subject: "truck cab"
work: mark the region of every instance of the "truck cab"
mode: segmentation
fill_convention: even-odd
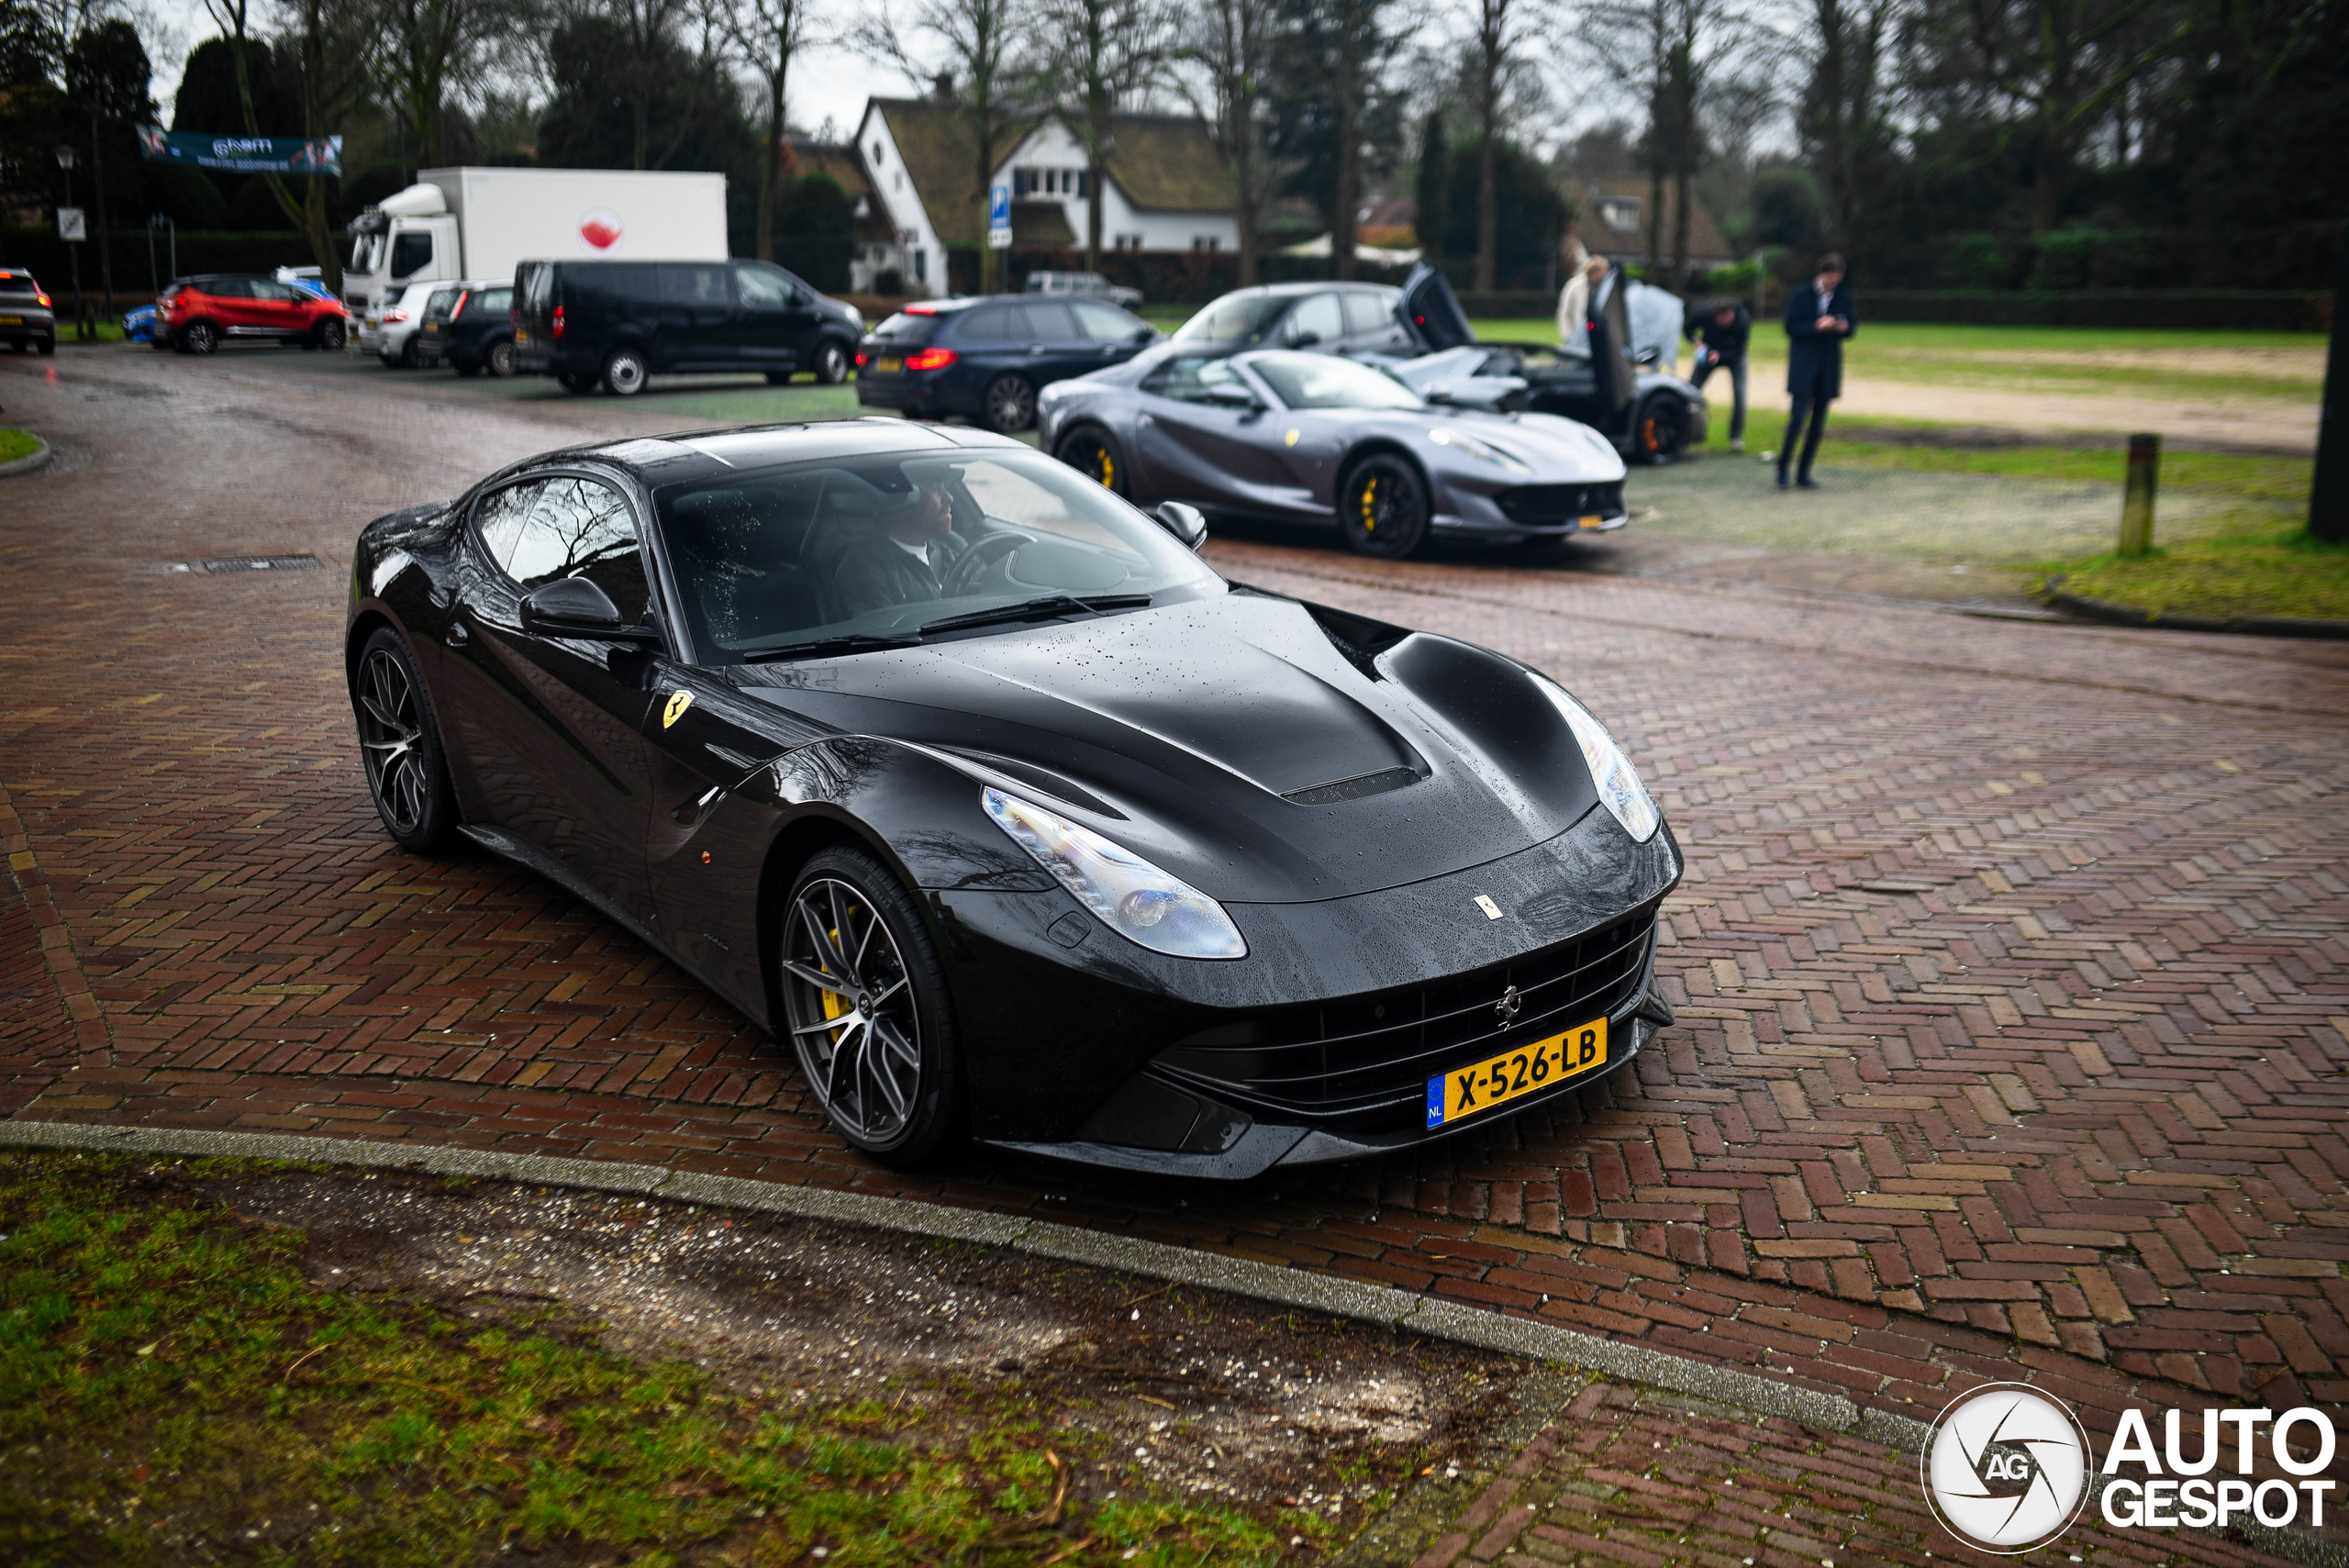
[[[445,194],[435,184],[417,183],[397,193],[351,221],[352,248],[345,271],[345,305],[363,322],[373,319],[370,313],[382,310],[386,295],[395,296],[410,284],[463,278],[458,217],[450,212]]]

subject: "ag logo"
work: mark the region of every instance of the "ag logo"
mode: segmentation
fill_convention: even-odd
[[[664,729],[673,727],[693,703],[693,694],[689,691],[680,690],[672,695],[668,699],[662,713],[662,722]]]
[[[2086,1433],[2069,1409],[2044,1393],[2022,1385],[1994,1383],[1954,1400],[1936,1421],[1920,1466],[1924,1491],[1937,1518],[1961,1541],[1986,1551],[2011,1555],[2035,1549],[2062,1534],[2078,1515],[2087,1499],[2090,1456]]]

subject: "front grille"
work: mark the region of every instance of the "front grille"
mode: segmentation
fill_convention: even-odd
[[[1522,524],[1556,526],[1590,515],[1611,517],[1623,513],[1623,483],[1619,481],[1603,484],[1529,485],[1502,490],[1496,496],[1497,503],[1509,518]]]
[[[1419,987],[1383,992],[1256,1016],[1189,1037],[1160,1053],[1157,1065],[1237,1103],[1323,1124],[1343,1124],[1363,1131],[1423,1127],[1425,1084],[1433,1074],[1618,1012],[1633,999],[1645,970],[1656,924],[1653,910],[1511,962]],[[1520,1011],[1505,1024],[1495,1007],[1512,985],[1519,993]]]

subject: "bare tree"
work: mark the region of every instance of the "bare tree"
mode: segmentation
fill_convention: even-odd
[[[1108,156],[1112,150],[1110,118],[1121,102],[1130,103],[1150,92],[1161,80],[1174,52],[1174,12],[1168,0],[1039,0],[1038,18],[1043,41],[1038,66],[1038,83],[1086,153],[1086,269],[1098,272],[1103,222],[1103,195]]]
[[[320,140],[368,91],[364,13],[347,0],[280,0],[279,12],[296,50],[301,71],[305,138]],[[332,241],[323,176],[306,179],[299,214],[288,213],[306,234],[328,290],[340,297],[342,284],[341,259]],[[288,205],[284,184],[272,175],[270,189],[282,206]]]
[[[1466,72],[1468,95],[1479,130],[1475,289],[1489,292],[1496,287],[1498,237],[1497,152],[1506,105],[1512,93],[1530,88],[1534,72],[1523,48],[1544,28],[1550,0],[1476,0],[1475,23]]]
[[[773,260],[774,195],[784,171],[786,147],[785,110],[787,76],[795,55],[815,39],[807,0],[713,0],[713,13],[727,39],[756,75],[766,97],[765,148],[760,172],[755,224],[755,251],[761,260]]]
[[[1175,78],[1180,92],[1207,125],[1227,172],[1238,239],[1240,286],[1253,286],[1259,280],[1259,217],[1271,193],[1275,169],[1265,145],[1264,118],[1266,98],[1263,83],[1271,53],[1271,22],[1265,7],[1255,0],[1204,0],[1183,32],[1177,57],[1187,69]]]
[[[1664,250],[1664,195],[1668,181],[1674,195],[1671,282],[1674,287],[1686,287],[1693,220],[1693,182],[1702,145],[1701,118],[1714,72],[1748,30],[1748,20],[1734,0],[1601,0],[1585,13],[1584,33],[1620,81],[1642,96],[1649,121],[1642,147],[1649,177],[1647,265],[1652,277],[1660,272]]]
[[[1812,0],[1807,45],[1811,59],[1809,79],[1796,112],[1797,130],[1809,164],[1823,188],[1829,243],[1846,247],[1854,240],[1861,191],[1875,155],[1883,149],[1889,132],[1889,97],[1887,65],[1908,0]]]
[[[1331,242],[1334,276],[1341,281],[1353,278],[1356,265],[1357,229],[1364,183],[1363,143],[1373,95],[1403,40],[1400,33],[1390,35],[1386,30],[1388,0],[1324,0],[1336,43],[1335,68],[1329,90],[1334,102],[1335,162],[1331,206]]]
[[[1028,0],[913,0],[902,23],[890,11],[887,0],[875,0],[875,9],[855,28],[851,40],[875,61],[893,67],[913,81],[934,80],[940,98],[952,106],[966,136],[974,171],[973,199],[984,214],[999,150],[1021,105],[1017,51],[1029,21]],[[1001,261],[994,248],[982,244],[981,292],[995,292],[1000,284]]]
[[[446,111],[451,97],[481,77],[492,45],[510,36],[531,14],[530,0],[374,0],[370,32],[375,43],[373,67],[378,86],[393,102],[396,117],[414,132],[420,161],[446,162],[448,155]],[[243,6],[248,0],[206,0],[207,6]]]

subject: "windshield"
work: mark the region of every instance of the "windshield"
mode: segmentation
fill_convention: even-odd
[[[1152,596],[1160,605],[1220,592],[1220,580],[1162,528],[1089,479],[1041,453],[896,454],[755,471],[656,492],[655,503],[695,641],[707,662],[735,662],[797,644],[851,636],[909,637],[945,618],[1049,597]]]
[[[1287,352],[1268,352],[1249,358],[1247,365],[1271,386],[1285,406],[1291,409],[1357,408],[1365,409],[1417,410],[1426,406],[1420,398],[1383,373],[1358,362],[1333,356]]]
[[[1253,343],[1261,341],[1272,322],[1290,302],[1289,297],[1258,293],[1230,295],[1200,311],[1175,331],[1174,341],[1197,343]]]

